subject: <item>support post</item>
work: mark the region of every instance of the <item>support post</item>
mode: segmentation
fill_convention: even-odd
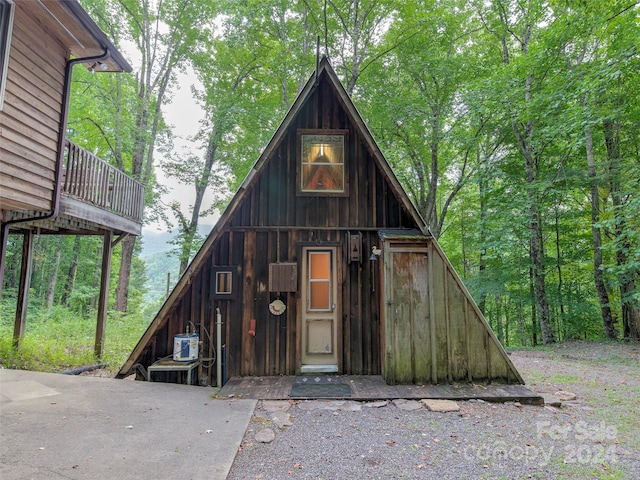
[[[33,242],[33,231],[29,230],[24,233],[23,240],[20,278],[16,313],[14,327],[13,346],[20,349],[25,331],[29,291],[31,280],[32,264]]]
[[[1,222],[0,227],[0,299],[2,296],[2,292],[4,281],[4,277],[6,256],[6,252],[8,240],[9,230],[9,225]]]
[[[113,235],[113,231],[105,231],[103,239],[103,250],[101,276],[99,300],[98,303],[98,312],[95,341],[94,354],[98,359],[102,359],[104,351],[104,344],[108,306],[109,290],[111,268]]]

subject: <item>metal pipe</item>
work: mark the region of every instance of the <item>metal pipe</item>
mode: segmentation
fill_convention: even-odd
[[[222,330],[222,319],[219,307],[216,307],[216,351],[218,352],[216,366],[216,384],[217,388],[222,388],[222,361],[221,346],[222,342],[221,338]]]

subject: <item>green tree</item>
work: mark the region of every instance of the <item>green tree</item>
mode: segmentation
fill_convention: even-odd
[[[175,81],[175,73],[186,64],[188,55],[199,39],[202,26],[213,20],[211,2],[196,0],[169,1],[123,0],[109,3],[104,0],[86,0],[82,3],[100,22],[116,41],[127,40],[134,43],[139,59],[135,66],[134,85],[135,101],[131,102],[129,96],[123,95],[121,89],[115,88],[112,98],[118,113],[115,117],[115,125],[123,128],[116,130],[109,143],[114,152],[117,165],[121,168],[129,167],[128,173],[145,185],[149,194],[154,190],[154,160],[160,134],[170,135],[163,125],[162,106],[169,97]],[[127,307],[132,259],[137,238],[130,236],[123,240],[115,307],[119,311],[126,311]],[[126,122],[122,118],[126,112],[133,119]],[[124,139],[130,139],[130,144],[126,144]]]

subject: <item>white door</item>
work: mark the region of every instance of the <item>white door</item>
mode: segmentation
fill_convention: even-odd
[[[304,247],[303,252],[302,279],[304,283],[302,287],[301,342],[301,373],[326,372],[338,372],[338,322],[336,252],[336,248]]]

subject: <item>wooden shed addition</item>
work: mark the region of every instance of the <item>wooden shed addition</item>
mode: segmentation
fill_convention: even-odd
[[[524,383],[393,172],[327,60],[322,60],[220,219],[118,374],[121,378],[135,371],[142,372],[160,359],[172,355],[175,335],[195,330],[203,341],[198,381],[207,384],[220,384],[232,376],[263,376],[326,373],[357,375],[383,375],[388,383],[430,383],[479,382]],[[166,381],[179,381],[176,373],[165,373]]]

